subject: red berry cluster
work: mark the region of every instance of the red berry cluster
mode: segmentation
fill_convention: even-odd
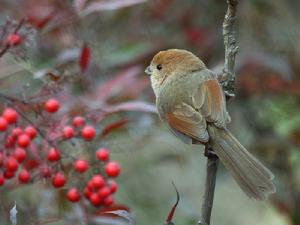
[[[80,116],[78,116],[74,118],[72,122],[72,127],[71,125],[67,125],[63,128],[62,133],[63,138],[68,139],[81,135],[82,138],[87,141],[91,141],[95,136],[96,132],[94,127],[90,125],[85,125],[86,123],[84,118]],[[58,111],[60,107],[60,104],[58,100],[54,99],[49,99],[44,105],[45,112],[46,111],[50,113],[54,113]]]
[[[100,172],[104,169],[104,173],[98,173],[91,176],[84,186],[83,190],[83,194],[86,199],[88,199],[91,204],[97,207],[102,206],[106,207],[112,205],[114,201],[113,199],[113,195],[117,190],[117,184],[113,178],[117,177],[120,173],[120,167],[118,163],[113,161],[109,161],[109,151],[103,147],[96,152],[96,157],[100,163]],[[67,193],[67,197],[69,201],[74,202],[78,202],[81,198],[81,194],[78,188],[72,186]],[[85,173],[88,169],[89,166],[86,160],[79,159],[74,162],[74,169],[79,173]]]
[[[79,136],[79,135],[86,141],[90,141],[95,137],[96,133],[95,129],[93,126],[89,125],[85,125],[85,119],[82,117],[78,116],[73,119],[73,126],[68,125],[63,128],[63,136],[65,139],[69,139],[75,136]],[[79,129],[81,130],[78,130]]]
[[[27,183],[38,179],[39,178],[49,179],[54,188],[60,188],[66,186],[73,186],[68,189],[66,195],[67,199],[72,202],[78,202],[81,198],[81,196],[85,196],[93,206],[100,206],[107,207],[114,203],[112,195],[117,191],[117,185],[113,178],[117,177],[120,173],[120,166],[117,162],[109,160],[109,151],[104,148],[99,149],[96,153],[97,162],[93,171],[89,171],[90,163],[85,159],[69,157],[73,165],[71,170],[61,169],[64,168],[71,168],[65,164],[70,164],[70,160],[61,160],[69,155],[64,154],[57,146],[55,141],[43,140],[49,142],[45,145],[39,145],[40,141],[35,141],[35,139],[44,138],[39,129],[32,125],[22,126],[20,125],[22,121],[18,112],[12,108],[5,108],[0,118],[0,139],[3,138],[2,145],[0,142],[0,186],[4,185],[5,181],[17,176],[19,183]],[[65,125],[60,131],[59,137],[57,137],[58,141],[66,141],[72,138],[81,137],[85,141],[90,141],[96,136],[95,127],[88,125],[83,117],[78,116],[72,119],[72,125]],[[43,104],[43,112],[54,114],[60,109],[60,103],[57,99],[51,98]],[[70,179],[70,185],[67,180],[68,173],[72,170],[79,174],[75,179]],[[85,185],[82,186],[84,178],[88,177]],[[95,167],[97,172],[94,175]]]
[[[20,183],[27,183],[31,177],[29,171],[25,168],[19,169],[20,165],[24,162],[28,154],[26,149],[37,136],[37,132],[35,128],[29,125],[23,129],[17,126],[17,123],[19,119],[19,115],[13,108],[6,107],[0,117],[0,137],[3,138],[2,143],[0,146],[0,186],[4,184],[6,180],[13,178],[18,171],[18,179]]]

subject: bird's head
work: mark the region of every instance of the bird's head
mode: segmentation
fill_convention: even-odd
[[[177,49],[168,49],[170,50],[161,51],[156,54],[153,58],[150,64],[146,69],[145,72],[151,76],[151,81],[152,87],[156,95],[158,93],[161,86],[165,81],[167,79],[172,76],[172,77],[186,75],[195,71],[205,68],[205,65],[199,58],[189,51]]]

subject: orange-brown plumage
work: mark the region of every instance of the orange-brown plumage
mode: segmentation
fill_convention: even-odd
[[[226,124],[231,121],[226,109],[225,98],[221,87],[213,74],[197,56],[185,50],[171,49],[170,50],[162,51],[155,55],[146,71],[151,77],[151,84],[156,96],[156,102],[159,114],[162,120],[166,122],[173,133],[179,138],[187,143],[200,143],[211,146],[245,193],[250,197],[261,200],[266,198],[268,194],[275,192],[275,187],[272,182],[273,177],[272,173],[247,151],[233,136],[226,128]]]

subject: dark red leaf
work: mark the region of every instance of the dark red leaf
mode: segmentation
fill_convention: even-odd
[[[58,13],[58,9],[56,5],[52,3],[45,1],[38,1],[38,2],[34,0],[28,0],[23,2],[24,13],[26,18],[27,18],[27,22],[37,29],[41,29],[45,27],[56,15]]]
[[[93,120],[98,122],[104,119],[107,115],[116,113],[124,111],[134,111],[155,113],[157,112],[156,107],[154,104],[149,103],[141,101],[127,101],[129,102],[125,102],[118,104],[113,105],[103,104],[89,114],[89,118]]]
[[[91,50],[90,49],[87,45],[84,45],[81,50],[79,62],[81,71],[82,72],[84,73],[87,69],[90,61]]]
[[[137,76],[142,70],[143,69],[139,66],[134,66],[122,71],[121,71],[110,80],[101,85],[95,92],[97,96],[95,97],[99,100],[105,101],[110,96],[114,93],[116,93],[120,91],[125,88],[127,84],[129,84],[133,83]]]
[[[175,211],[180,199],[180,196],[178,191],[173,181],[172,183],[176,192],[176,194],[177,198],[175,203],[169,213],[165,223],[166,225],[171,224],[173,224],[172,221]]]
[[[185,34],[186,37],[189,42],[193,44],[202,43],[204,42],[207,37],[207,31],[203,28],[199,28],[189,27],[184,30]]]
[[[156,113],[157,111],[155,105],[153,105],[153,104],[141,101],[131,101],[127,102],[121,103],[117,105],[111,106],[106,107],[106,111],[109,113],[113,113],[121,111],[139,111]]]
[[[114,130],[122,127],[129,122],[127,119],[121,119],[121,120],[114,122],[105,127],[102,132],[101,135],[103,137],[107,135],[113,131]]]
[[[30,24],[38,29],[42,29],[53,17],[53,14],[49,14],[51,15],[48,15],[43,18],[38,18],[30,17],[29,16],[28,21]]]
[[[154,15],[156,18],[159,17],[168,16],[168,14],[170,7],[174,1],[175,0],[165,0],[163,1],[159,1],[155,2],[155,1],[152,2],[153,6],[153,9],[152,9],[154,13]]]

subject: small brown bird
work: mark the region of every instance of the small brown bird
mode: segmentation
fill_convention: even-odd
[[[234,137],[226,127],[226,124],[230,122],[230,117],[226,109],[226,104],[223,90],[213,74],[198,57],[186,50],[170,49],[171,50],[161,51],[155,55],[145,72],[151,76],[151,84],[156,96],[156,104],[160,118],[167,123],[171,131],[179,138],[186,143],[195,144],[202,144],[212,148],[244,192],[251,198],[259,200],[263,200],[270,194],[275,192],[275,187],[272,181],[274,175],[240,144],[238,140]]]

